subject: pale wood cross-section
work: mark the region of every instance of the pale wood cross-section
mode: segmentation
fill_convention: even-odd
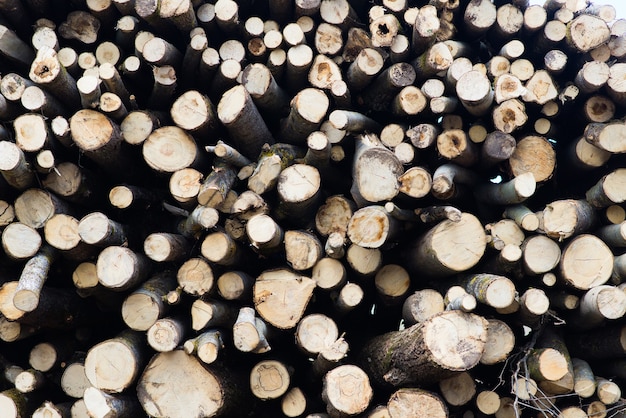
[[[304,313],[315,287],[315,281],[311,278],[299,275],[285,269],[264,271],[257,279],[253,291],[253,298],[256,310],[263,319],[279,329],[289,329],[295,327]]]

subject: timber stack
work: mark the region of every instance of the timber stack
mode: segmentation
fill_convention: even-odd
[[[0,413],[4,417],[274,417],[343,418],[618,417],[626,414],[626,219],[626,19],[618,19],[614,7],[581,0],[546,0],[544,5],[530,5],[528,0],[242,0],[6,0],[0,2]]]

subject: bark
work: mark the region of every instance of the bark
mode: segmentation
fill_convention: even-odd
[[[31,312],[35,310],[39,303],[39,297],[44,284],[47,279],[50,268],[56,256],[55,250],[49,246],[45,246],[34,256],[25,265],[20,276],[17,287],[13,296],[13,303],[16,308],[24,312]]]
[[[487,321],[477,315],[454,311],[446,311],[432,317],[403,331],[395,331],[376,337],[365,345],[360,353],[361,362],[373,381],[378,385],[396,387],[408,384],[428,384],[441,381],[459,371],[469,370],[479,362],[487,340]],[[459,345],[462,340],[464,345],[462,351]]]

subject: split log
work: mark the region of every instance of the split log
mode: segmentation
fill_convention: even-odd
[[[191,317],[191,326],[194,331],[198,331],[209,327],[224,326],[231,326],[235,320],[235,311],[231,305],[219,300],[213,300],[205,297],[203,298],[198,298],[192,303],[190,311]]]

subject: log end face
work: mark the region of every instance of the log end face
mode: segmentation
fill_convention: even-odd
[[[585,234],[580,234],[570,241],[563,251],[559,267],[562,276],[568,284],[578,289],[587,290],[597,286],[605,284],[610,278],[613,270],[614,257],[609,247],[599,238],[593,235]]]
[[[460,220],[457,222],[446,220],[437,225],[432,232],[431,250],[439,265],[432,268],[427,268],[428,272],[432,274],[445,274],[456,273],[468,270],[479,262],[483,255],[486,248],[487,238],[482,224],[474,215],[467,213],[463,213]]]
[[[129,328],[138,331],[147,331],[157,320],[161,312],[158,305],[149,295],[141,293],[133,293],[126,298],[122,305],[121,312],[122,318]]]
[[[290,379],[289,372],[286,366],[279,361],[271,360],[267,360],[257,363],[252,369],[250,375],[250,387],[254,395],[258,398],[264,400],[275,399],[281,397],[287,390],[290,384]]]
[[[331,370],[324,376],[324,387],[322,395],[327,404],[328,411],[339,411],[341,415],[353,416],[361,413],[366,410],[373,396],[373,391],[366,373],[360,367],[353,365],[343,365]]]
[[[237,85],[224,93],[218,104],[217,109],[218,117],[223,124],[227,126],[236,121],[239,116],[245,109],[246,102],[250,101],[250,97],[243,85]]]
[[[414,416],[421,416],[433,418],[445,418],[449,416],[447,407],[441,398],[436,394],[416,388],[404,388],[397,391],[391,395],[387,404],[390,418],[396,418]]]
[[[466,371],[477,365],[482,357],[487,339],[488,321],[477,315],[455,311],[446,311],[429,319],[424,325],[424,339],[432,354],[432,359],[447,370],[456,371]]]
[[[386,242],[390,227],[389,219],[382,207],[374,206],[370,206],[359,210],[353,215],[348,224],[348,228],[347,235],[351,242],[365,248],[379,248]]]
[[[104,341],[96,345],[89,350],[85,359],[85,373],[90,383],[97,389],[114,393],[120,393],[131,385],[138,374],[141,365],[137,363],[137,358],[131,347],[120,341],[114,339]]]
[[[270,324],[280,329],[290,329],[295,327],[304,313],[316,285],[313,279],[296,274],[288,270],[280,269],[262,273],[255,282],[253,290],[253,298],[255,307],[259,315]]]
[[[171,173],[187,168],[196,160],[198,153],[197,145],[192,137],[186,132],[178,126],[165,126],[155,130],[151,133],[143,144],[142,152],[145,162],[154,170]]]
[[[169,352],[156,354],[146,368],[137,385],[137,395],[140,403],[146,413],[151,416],[166,416],[174,418],[199,417],[213,417],[219,415],[232,399],[227,398],[224,385],[213,372],[203,367],[195,357],[188,355],[181,350],[177,350]]]
[[[103,114],[97,111],[89,109],[81,109],[74,114],[70,119],[70,131],[73,140],[80,149],[84,151],[94,151],[105,145],[110,141],[114,129],[111,121]]]

